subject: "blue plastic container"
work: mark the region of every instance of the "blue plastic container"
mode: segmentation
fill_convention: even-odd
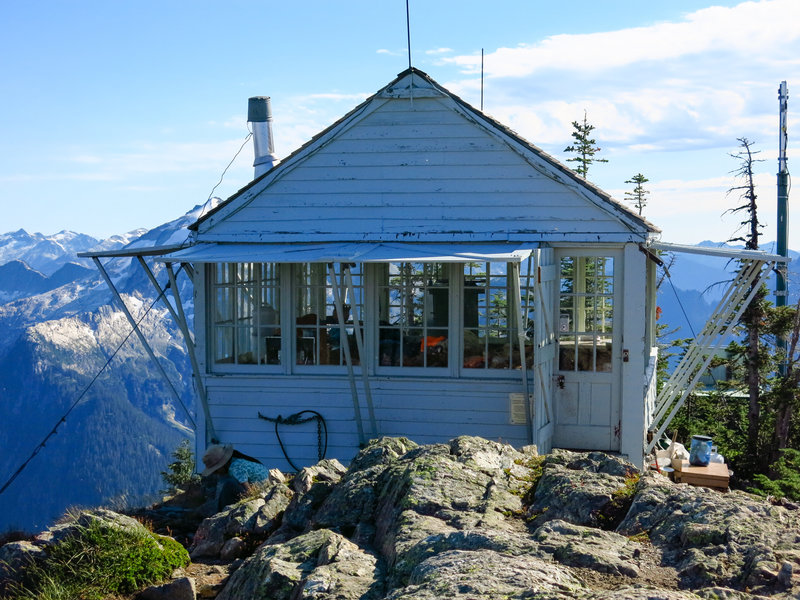
[[[707,436],[699,435],[692,436],[690,451],[690,456],[689,461],[691,465],[698,466],[706,466],[710,463],[712,444],[712,438]]]

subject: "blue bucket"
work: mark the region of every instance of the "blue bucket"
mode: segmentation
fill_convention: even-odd
[[[690,451],[690,456],[689,461],[691,465],[698,466],[707,466],[710,461],[712,445],[712,438],[707,436],[699,435],[692,436]]]

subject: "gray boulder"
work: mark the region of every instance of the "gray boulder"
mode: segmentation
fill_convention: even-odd
[[[555,519],[544,524],[534,532],[533,538],[538,544],[537,551],[551,554],[556,561],[567,566],[586,568],[605,573],[637,579],[640,574],[640,560],[645,558],[642,554],[640,545],[621,535],[599,529],[576,525]]]
[[[196,600],[196,592],[194,580],[188,577],[180,577],[162,585],[152,586],[139,593],[136,597],[137,600]]]
[[[285,543],[263,545],[236,570],[217,600],[236,600],[244,598],[251,600],[352,600],[377,600],[383,597],[383,572],[377,558],[338,534],[329,530],[318,530],[300,535]]]
[[[533,593],[547,591],[564,593],[566,597],[573,597],[583,589],[583,584],[565,568],[531,556],[510,556],[490,550],[472,551],[452,550],[436,554],[422,562],[413,570],[408,585],[389,594],[386,600],[401,600],[480,599],[518,599],[538,597]]]
[[[556,450],[545,458],[542,476],[535,490],[534,501],[528,510],[528,517],[537,524],[556,519],[583,526],[610,528],[616,527],[614,516],[616,498],[624,489],[629,479],[638,477],[638,472],[633,465],[616,456],[597,452],[579,453],[562,450]]]
[[[797,584],[796,572],[800,567],[800,513],[780,506],[774,506],[760,498],[743,492],[720,493],[707,489],[673,484],[662,477],[647,474],[639,483],[637,492],[627,516],[616,531],[624,535],[647,534],[652,543],[661,548],[679,573],[683,586],[715,586],[750,590],[757,593],[773,593]]]
[[[229,540],[250,534],[265,539],[278,525],[282,514],[289,504],[294,493],[284,484],[275,482],[269,485],[260,497],[242,501],[228,507],[221,512],[202,521],[194,537],[190,550],[190,556],[194,559],[202,557],[219,557]],[[225,554],[227,558],[233,558],[237,553],[231,553],[230,544]]]
[[[299,534],[310,530],[313,517],[328,496],[340,481],[347,470],[337,459],[325,459],[313,466],[301,469],[293,479],[291,485],[294,494],[283,516],[280,527],[268,540],[272,543],[278,543],[289,539]]]

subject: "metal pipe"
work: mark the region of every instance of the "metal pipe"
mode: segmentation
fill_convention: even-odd
[[[190,412],[189,412],[156,356],[124,302],[109,276],[97,257],[92,257],[93,260],[109,288],[116,299],[145,349],[145,350],[155,365],[175,397],[177,401],[183,409],[193,429],[196,431],[197,426]]]
[[[370,424],[371,430],[373,437],[377,437],[378,433],[371,391],[369,376],[364,361],[365,353],[361,333],[359,326],[361,321],[358,307],[357,296],[356,296],[351,273],[349,266],[339,265],[346,284],[345,292],[349,290],[351,297],[351,311],[354,323],[354,334],[361,364],[361,371]]]
[[[328,270],[337,313],[340,336],[340,349],[344,353],[348,376],[354,407],[354,415],[357,426],[359,443],[362,447],[367,443],[364,434],[363,425],[354,371],[347,338],[344,309],[342,298],[333,263],[329,263]]]
[[[248,101],[248,121],[253,135],[254,145],[254,177],[258,178],[273,168],[277,162],[277,158],[275,154],[272,130],[272,118],[270,97],[251,97]]]
[[[523,328],[523,319],[521,301],[520,267],[519,263],[509,263],[511,267],[512,298],[511,309],[514,316],[514,324],[517,331],[517,337],[520,354],[522,389],[526,420],[528,439],[529,445],[534,443],[533,411],[531,411],[528,379],[527,362],[525,352],[525,331]],[[513,350],[511,354],[513,358]]]
[[[195,382],[205,421],[205,440],[206,444],[219,442],[216,433],[208,404],[207,393],[202,380],[200,368],[196,356],[196,346],[189,330],[185,313],[179,293],[175,274],[172,267],[172,263],[166,263],[165,267],[167,272],[176,306],[178,317],[176,321],[184,337],[193,371]],[[169,301],[164,297],[165,302],[169,307]]]
[[[779,146],[777,184],[777,244],[776,253],[784,257],[788,257],[788,206],[789,174],[786,155],[788,138],[787,129],[788,93],[786,81],[782,81],[779,88]],[[776,272],[775,287],[776,307],[786,306],[787,302],[788,288],[787,282],[788,264],[784,262],[777,265]],[[777,340],[777,347],[785,352],[787,345],[785,335],[780,335]],[[781,374],[785,376],[788,365],[784,360],[780,367]]]

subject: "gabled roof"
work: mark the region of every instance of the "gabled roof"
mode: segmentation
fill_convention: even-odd
[[[198,232],[202,242],[203,235],[254,201],[260,194],[271,192],[280,181],[315,155],[328,147],[375,113],[386,109],[386,101],[404,99],[421,104],[427,99],[438,99],[451,111],[458,113],[460,119],[489,136],[506,152],[511,151],[516,154],[520,165],[547,182],[551,187],[555,184],[569,189],[575,202],[577,197],[588,206],[592,206],[617,223],[616,230],[601,228],[577,232],[582,235],[599,234],[620,240],[622,235],[638,236],[643,241],[652,237],[659,229],[549,155],[497,121],[487,116],[441,86],[422,71],[412,68],[399,74],[394,80],[309,141],[268,172],[256,179],[194,223],[189,228]],[[385,232],[386,236],[406,236],[410,239],[423,239],[426,233],[392,230]],[[509,229],[492,239],[496,241],[514,241],[516,233],[522,237],[530,230],[520,233]],[[438,238],[431,238],[426,241],[444,241],[443,234],[470,235],[463,227],[440,233]],[[442,201],[428,191],[428,206]],[[322,234],[316,239],[330,241],[336,237],[333,233]],[[434,214],[427,217],[429,223],[445,217]],[[498,169],[494,181],[503,180],[502,169]],[[586,218],[587,223],[598,222],[597,214]],[[559,230],[552,223],[541,227],[551,227],[550,234]],[[245,241],[292,241],[258,239]],[[335,205],[336,190],[330,192]],[[381,190],[374,190],[374,194],[381,195]],[[224,241],[219,239],[208,239],[204,241]],[[306,179],[306,187],[312,186]]]

